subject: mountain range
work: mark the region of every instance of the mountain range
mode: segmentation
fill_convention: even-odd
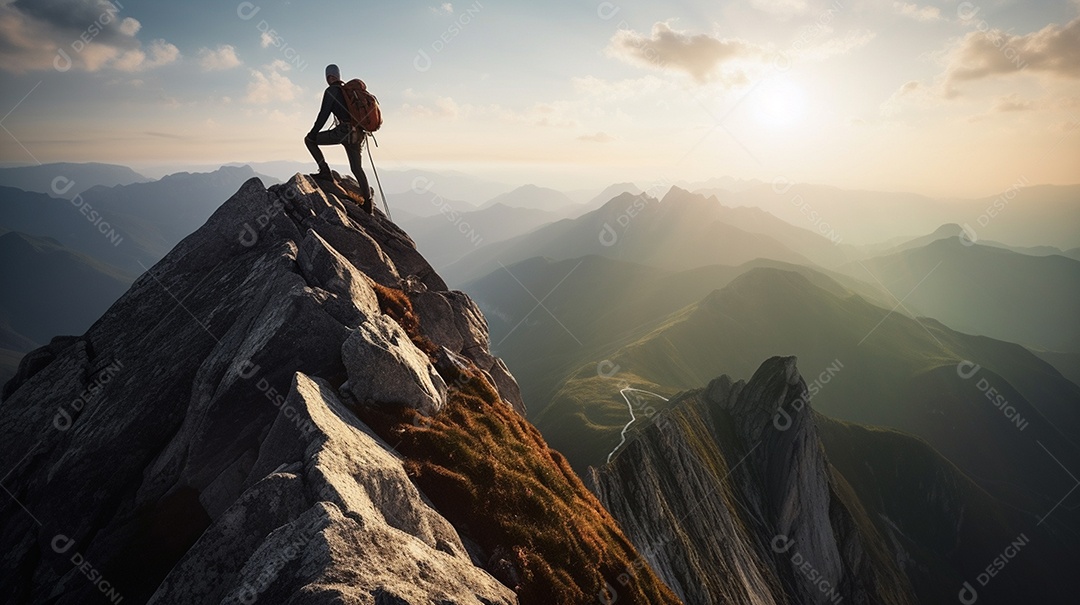
[[[1070,304],[1080,292],[1080,263],[1073,257],[1077,188],[1026,186],[980,201],[719,180],[644,191],[627,182],[595,195],[528,186],[516,189],[454,173],[387,171],[393,220],[379,209],[371,216],[350,201],[362,194],[350,178],[331,183],[298,174],[281,183],[244,166],[54,194],[0,187],[0,248],[6,288],[0,304],[0,359],[8,368],[0,413],[5,465],[2,588],[18,602],[233,602],[512,603],[806,603],[1071,602],[1070,564],[1080,552],[1074,469],[1080,468],[1080,330]],[[125,178],[107,166],[80,179]]]

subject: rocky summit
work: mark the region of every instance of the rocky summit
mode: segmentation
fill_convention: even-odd
[[[378,211],[370,215],[353,202],[357,192],[349,179],[332,184],[299,175],[270,189],[251,178],[200,227],[145,273],[84,335],[59,337],[24,358],[0,405],[0,467],[3,471],[0,590],[10,602],[63,603],[564,603],[619,599],[630,604],[679,602],[646,564],[603,507],[526,420],[518,386],[502,361],[490,355],[486,321],[466,294],[449,291],[407,235]]]

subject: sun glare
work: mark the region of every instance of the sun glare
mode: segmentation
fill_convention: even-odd
[[[764,125],[775,128],[782,128],[792,126],[803,118],[806,102],[804,90],[792,81],[785,79],[771,79],[761,84],[753,94],[752,101],[757,119]]]

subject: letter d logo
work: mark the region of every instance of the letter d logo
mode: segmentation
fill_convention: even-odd
[[[959,592],[958,597],[961,603],[965,605],[972,605],[978,600],[978,594],[974,587],[965,581],[962,588]]]

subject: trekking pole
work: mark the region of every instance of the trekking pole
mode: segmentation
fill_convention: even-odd
[[[386,210],[388,218],[393,221],[391,213],[377,172],[373,159],[370,145],[367,146],[369,156],[369,160],[378,185],[380,194],[383,200],[384,206]],[[365,132],[364,134],[365,140],[369,133]],[[371,139],[375,140],[373,135]]]

